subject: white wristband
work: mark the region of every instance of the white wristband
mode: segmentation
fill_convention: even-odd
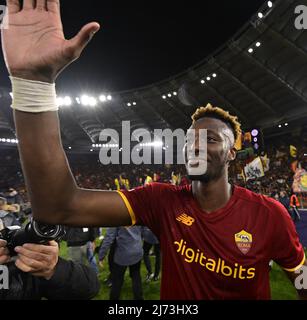
[[[55,84],[50,84],[50,83],[28,80],[14,77],[10,77],[11,82],[12,84],[13,102],[11,106],[13,109],[25,112],[34,113],[38,113],[52,111],[58,111],[59,107],[57,102]]]

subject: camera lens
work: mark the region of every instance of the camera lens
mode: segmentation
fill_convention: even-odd
[[[49,239],[47,240],[54,239],[58,239],[63,233],[63,227],[58,225],[48,225],[37,222],[33,220],[32,219],[31,225],[34,231],[37,236],[43,239]]]
[[[31,219],[24,229],[22,229],[18,226],[15,226],[3,229],[0,233],[0,239],[3,239],[7,241],[7,247],[9,250],[11,256],[17,255],[14,249],[17,246],[21,246],[26,243],[45,244],[52,240],[59,241],[62,239],[65,234],[65,229],[63,226],[55,225],[48,225],[37,222]]]

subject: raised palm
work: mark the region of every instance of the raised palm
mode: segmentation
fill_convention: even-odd
[[[70,40],[65,39],[62,26],[59,5],[59,0],[23,0],[23,9],[20,8],[18,0],[7,0],[8,10],[8,28],[2,31],[2,46],[7,67],[11,75],[29,79],[53,82],[56,78],[60,71],[73,61],[78,58],[92,36],[99,28],[98,23],[91,23],[84,26],[77,36]],[[35,2],[35,7],[32,6]]]

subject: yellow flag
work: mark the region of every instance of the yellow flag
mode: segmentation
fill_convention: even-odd
[[[120,190],[120,184],[118,179],[116,179],[118,178],[114,179],[114,183],[116,187],[117,190]]]
[[[237,140],[235,144],[235,148],[238,152],[239,151],[242,149],[242,135],[241,133]]]
[[[145,185],[146,185],[150,183],[152,183],[153,179],[152,181],[152,178],[148,175],[145,180]]]
[[[297,148],[295,146],[291,145],[290,146],[290,153],[291,157],[296,158],[297,156]]]

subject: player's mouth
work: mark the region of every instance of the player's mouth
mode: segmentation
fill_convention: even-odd
[[[193,168],[197,168],[204,165],[208,165],[206,164],[210,162],[210,161],[206,159],[189,159],[187,165],[189,166],[187,167]]]

